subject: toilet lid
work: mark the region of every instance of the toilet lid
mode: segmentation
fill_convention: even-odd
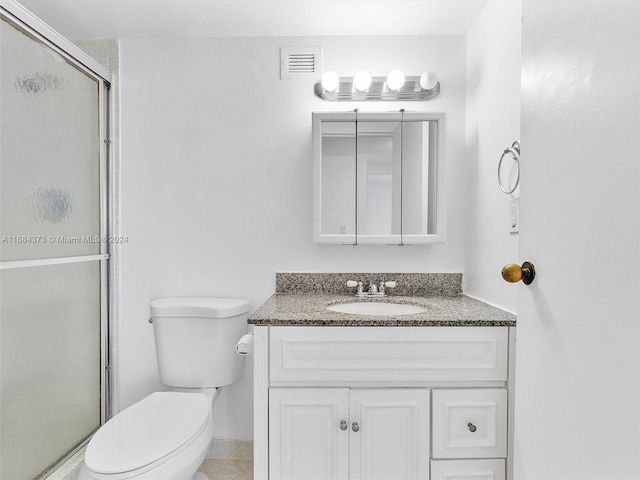
[[[107,422],[95,434],[88,445],[85,456],[85,466],[96,473],[113,474],[127,472],[145,467],[167,456],[190,442],[199,435],[206,426],[209,418],[209,407],[205,394],[172,392],[156,392],[119,413]]]

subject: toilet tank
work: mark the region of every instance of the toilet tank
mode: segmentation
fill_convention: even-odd
[[[156,352],[161,382],[166,386],[185,388],[219,387],[236,382],[242,374],[244,358],[236,353],[235,346],[238,341],[246,332],[249,301],[244,299],[201,297],[169,297],[156,299],[151,302],[151,313],[156,344]]]

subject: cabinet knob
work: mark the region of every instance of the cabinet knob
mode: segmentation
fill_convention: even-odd
[[[360,428],[357,422],[353,422],[352,425],[352,431],[354,432],[358,432]]]
[[[522,280],[524,284],[528,285],[532,283],[535,277],[535,269],[532,263],[528,262],[524,262],[521,267],[515,264],[508,264],[503,267],[502,272],[502,276],[505,281],[512,283]]]
[[[468,428],[470,432],[474,433],[477,429],[477,427],[473,424],[469,422],[467,425]]]
[[[347,422],[345,420],[341,420],[340,425],[340,429],[344,431],[345,430],[347,430],[348,426]]]

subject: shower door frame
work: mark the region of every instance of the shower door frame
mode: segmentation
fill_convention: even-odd
[[[101,374],[100,425],[104,424],[111,416],[114,383],[112,367],[113,359],[113,337],[112,320],[110,314],[113,310],[110,292],[113,288],[112,261],[112,244],[109,240],[113,224],[112,216],[115,211],[110,204],[112,196],[111,187],[114,180],[110,178],[111,170],[111,137],[112,127],[110,95],[112,77],[110,72],[56,31],[19,4],[11,0],[0,0],[0,16],[37,41],[41,42],[63,57],[76,68],[97,82],[99,101],[99,127],[100,217],[100,254],[71,257],[57,257],[50,259],[27,260],[0,262],[0,269],[7,269],[86,262],[99,261],[101,270],[100,277],[100,288]],[[86,438],[78,447],[69,453],[68,458],[88,442]],[[48,473],[55,471],[56,465]]]

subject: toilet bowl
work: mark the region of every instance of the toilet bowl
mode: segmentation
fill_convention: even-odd
[[[167,392],[156,392],[121,412],[110,420],[94,435],[87,448],[79,480],[102,479],[118,480],[133,478],[141,480],[182,479],[190,479],[205,458],[214,434],[212,415],[212,406],[218,393],[217,388],[210,392],[195,393]]]
[[[169,391],[155,392],[116,415],[102,426],[90,440],[78,478],[82,480],[174,480],[207,479],[206,475],[196,472],[208,452],[214,434],[213,407],[222,386],[234,383],[242,373],[243,358],[235,353],[236,342],[244,334],[249,304],[248,300],[195,297],[174,297],[154,300],[151,304],[151,314],[156,340],[156,349],[161,382],[169,387]]]

